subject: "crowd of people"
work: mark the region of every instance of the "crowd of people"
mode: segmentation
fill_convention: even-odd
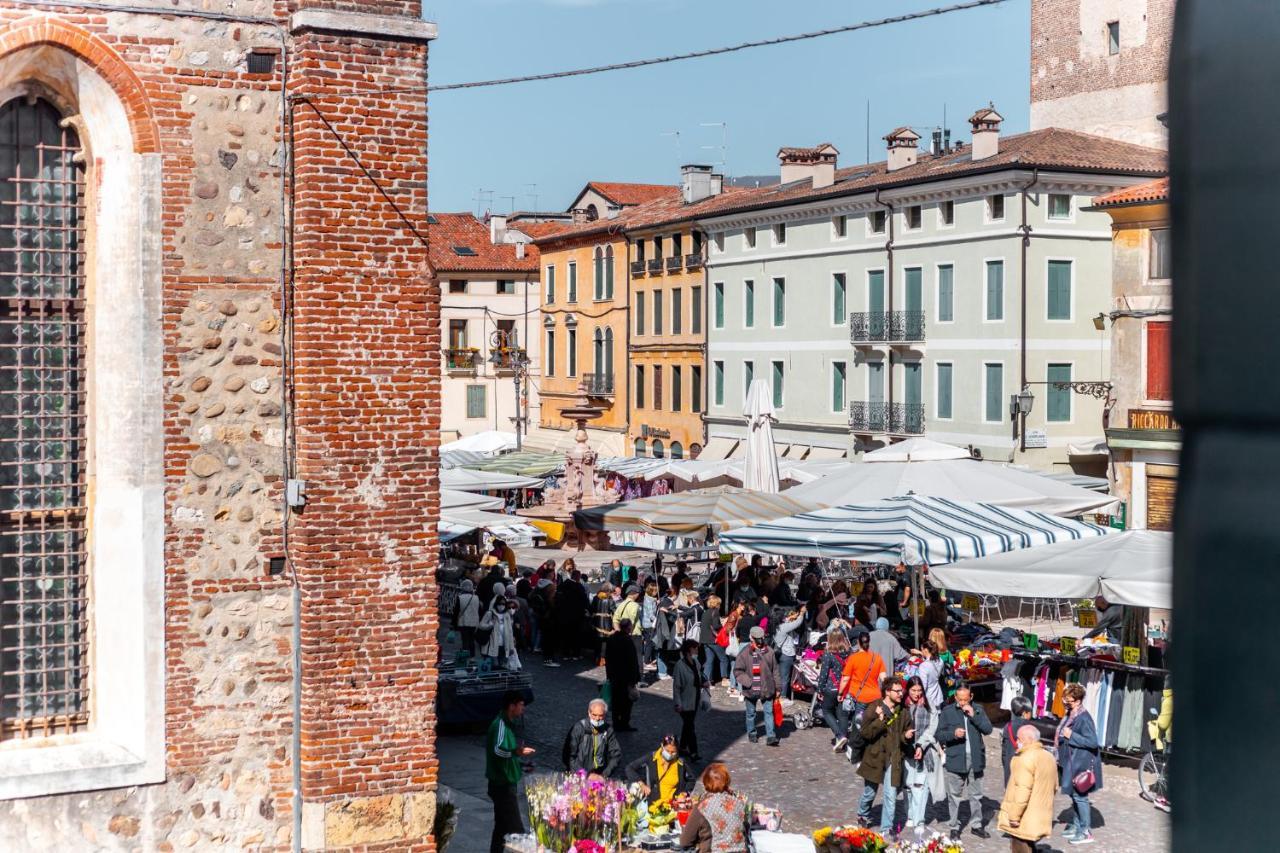
[[[504,561],[488,556],[480,576],[464,578],[452,618],[466,652],[480,656],[481,667],[510,667],[522,652],[539,654],[547,667],[574,659],[605,667],[601,693],[566,733],[561,756],[563,768],[642,783],[647,796],[664,800],[693,789],[693,763],[699,763],[698,716],[712,707],[712,689],[724,688],[726,699],[743,703],[745,735],[752,741],[779,746],[781,709],[790,705],[797,659],[810,646],[820,651],[816,682],[805,686],[830,733],[832,750],[844,753],[864,782],[857,820],[870,827],[875,799],[881,799],[878,831],[887,837],[925,833],[929,803],[946,803],[948,833],[957,839],[965,826],[977,837],[989,837],[979,794],[986,769],[985,740],[996,727],[956,674],[945,631],[953,614],[935,590],[927,594],[916,637],[912,609],[919,593],[904,566],[882,581],[828,582],[813,562],[796,578],[790,570],[740,558],[720,565],[699,585],[683,563],[634,567],[613,559],[593,591],[571,560],[511,576]],[[1069,685],[1065,700],[1068,712],[1054,738],[1054,755],[1040,746],[1041,731],[1029,723],[1030,711],[1015,701],[1012,721],[999,732],[1007,791],[998,824],[1017,852],[1050,833],[1053,791],[1045,792],[1045,760],[1054,761],[1052,786],[1071,796],[1074,818],[1066,837],[1071,844],[1093,843],[1089,794],[1103,784],[1097,737],[1078,685]],[[681,730],[665,734],[653,751],[625,761],[616,733],[633,731],[632,710],[642,686],[668,685]],[[497,824],[509,828],[508,769],[489,777]],[[517,760],[509,723],[491,727],[488,759]]]

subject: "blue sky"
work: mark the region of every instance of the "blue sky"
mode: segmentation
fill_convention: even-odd
[[[544,209],[564,209],[587,179],[675,183],[681,162],[717,163],[721,158],[722,129],[701,124],[726,122],[730,175],[775,174],[778,147],[831,141],[840,149],[842,166],[866,161],[866,99],[871,101],[871,160],[884,159],[882,135],[902,124],[926,128],[941,124],[944,104],[954,138],[968,139],[967,115],[991,99],[1006,118],[1005,132],[1026,130],[1029,110],[1029,7],[1026,0],[1010,0],[1005,4],[853,33],[634,70],[492,88],[433,93],[430,97],[430,198],[437,211],[476,210],[477,189],[492,190],[491,210],[526,209]],[[444,84],[614,63],[814,30],[946,5],[954,0],[424,0],[424,17],[439,24],[439,36],[430,49],[430,83]]]

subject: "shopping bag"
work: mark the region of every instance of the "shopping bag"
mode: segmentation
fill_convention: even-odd
[[[784,714],[782,702],[779,697],[775,697],[773,701],[773,706],[772,711],[776,730],[782,726],[784,718]]]
[[[722,648],[727,648],[730,643],[730,636],[726,628],[723,625],[718,631],[715,638],[716,644]]]
[[[699,698],[699,707],[701,711],[706,712],[711,710],[712,706],[712,701],[710,692],[708,688],[704,687],[700,689]]]
[[[599,691],[600,698],[608,705],[612,706],[612,700],[611,683],[607,681],[603,681],[600,686]]]

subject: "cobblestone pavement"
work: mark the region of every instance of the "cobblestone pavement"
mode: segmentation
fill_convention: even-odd
[[[828,729],[795,730],[787,720],[779,749],[746,740],[742,703],[729,699],[723,689],[714,690],[714,709],[698,718],[698,732],[703,759],[724,761],[731,771],[734,787],[756,800],[781,807],[786,831],[807,833],[824,824],[853,822],[863,783],[845,757],[831,753]],[[538,751],[535,762],[538,770],[558,770],[561,741],[572,722],[585,714],[586,704],[595,695],[604,672],[586,662],[567,663],[561,668],[545,668],[537,655],[527,655],[524,659],[534,678],[535,701],[526,712],[526,738]],[[1112,853],[1155,853],[1169,848],[1169,818],[1138,797],[1136,773],[1132,768],[1108,763],[1104,771],[1104,789],[1093,797],[1096,850]],[[486,849],[491,822],[483,775],[483,734],[448,733],[440,741],[440,781],[457,792],[464,816],[450,853],[469,853]],[[644,688],[632,720],[641,731],[619,735],[626,762],[655,747],[662,732],[679,732],[679,720],[671,705],[669,681]],[[995,768],[984,780],[984,817],[993,836],[985,841],[965,832],[964,843],[970,853],[1009,850],[1008,841],[995,831],[994,824],[1002,791],[998,741],[993,736],[988,743],[988,766]],[[1059,820],[1053,837],[1040,845],[1042,851],[1076,849],[1063,841],[1061,832],[1071,804],[1059,793],[1056,803]],[[946,828],[946,805],[929,807],[930,827]],[[899,821],[905,805],[898,803]]]

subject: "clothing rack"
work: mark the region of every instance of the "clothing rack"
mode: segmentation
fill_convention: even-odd
[[[1076,655],[1067,655],[1051,652],[1032,652],[1024,650],[1014,650],[1012,656],[1024,659],[1050,661],[1057,661],[1075,664],[1082,667],[1094,667],[1119,671],[1134,672],[1150,675],[1168,675],[1168,670],[1088,657],[1083,657]]]

